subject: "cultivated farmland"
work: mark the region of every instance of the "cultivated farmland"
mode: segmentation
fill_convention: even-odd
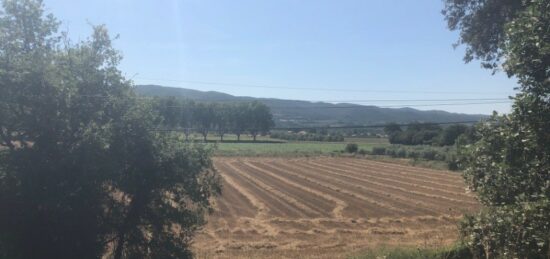
[[[383,245],[416,246],[428,247],[448,245],[457,239],[456,221],[465,213],[477,210],[479,206],[472,196],[466,193],[462,178],[459,174],[362,159],[337,157],[297,158],[237,158],[215,158],[215,166],[223,178],[223,194],[216,199],[214,212],[209,218],[209,223],[197,237],[195,245],[198,257],[322,257],[329,258],[345,256],[358,249]]]

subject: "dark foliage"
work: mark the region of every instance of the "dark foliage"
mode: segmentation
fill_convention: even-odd
[[[268,106],[258,102],[220,103],[215,103],[197,102],[190,100],[171,97],[164,98],[156,98],[152,102],[156,110],[163,116],[162,127],[172,130],[180,130],[184,132],[187,138],[191,132],[198,132],[203,136],[203,140],[206,141],[209,132],[215,132],[219,134],[222,141],[225,133],[235,133],[240,141],[240,135],[246,132],[250,133],[253,137],[255,141],[258,134],[267,134],[274,125],[273,117]]]
[[[300,133],[286,132],[272,132],[271,135],[272,138],[287,140],[298,141],[309,141],[332,142],[340,142],[344,141],[344,137],[342,134],[332,133],[334,134],[308,133],[304,133],[298,132]]]
[[[358,145],[355,143],[349,143],[347,144],[346,144],[345,148],[345,152],[350,153],[357,153],[358,151]]]
[[[459,42],[467,45],[466,62],[476,58],[481,60],[486,67],[493,69],[501,68],[509,75],[518,79],[520,93],[515,96],[511,114],[505,115],[494,114],[491,119],[475,127],[478,141],[460,150],[461,163],[465,169],[464,176],[470,188],[477,193],[479,200],[486,206],[482,212],[466,218],[461,227],[463,237],[475,256],[490,258],[550,258],[550,170],[550,94],[550,0],[517,1],[513,0],[446,0],[445,14],[451,30],[460,30],[461,36]]]
[[[394,123],[388,125],[383,129],[388,136],[389,141],[393,144],[416,145],[428,145],[447,146],[454,145],[460,138],[463,144],[466,143],[471,143],[475,141],[475,138],[472,127],[459,124],[451,125],[444,128],[434,124],[428,123],[413,123],[404,130],[402,130],[400,126]]]
[[[111,40],[105,26],[96,26],[90,39],[72,45],[65,34],[56,32],[59,24],[52,15],[46,15],[41,0],[4,0],[0,15],[0,258],[100,258],[107,255],[117,258],[185,258],[191,255],[189,248],[194,231],[204,222],[203,215],[209,208],[209,197],[220,191],[217,175],[211,170],[210,151],[199,145],[181,145],[170,135],[162,135],[150,130],[162,119],[149,104],[137,101],[129,81],[125,79],[117,68],[121,57],[111,46]]]

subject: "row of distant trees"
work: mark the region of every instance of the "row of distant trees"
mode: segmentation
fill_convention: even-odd
[[[455,124],[443,128],[439,125],[431,123],[420,123],[412,123],[404,129],[399,125],[395,123],[390,123],[384,128],[384,132],[388,135],[389,142],[393,144],[416,145],[426,145],[445,146],[454,145],[460,139],[466,143],[472,143],[475,139],[473,127],[461,124]]]
[[[187,141],[189,139],[189,135],[195,132],[200,133],[206,142],[209,133],[213,131],[217,133],[222,142],[225,134],[232,133],[236,135],[239,142],[242,134],[249,133],[256,142],[257,135],[268,133],[274,125],[273,116],[268,106],[257,101],[251,102],[221,103],[206,103],[172,97],[160,98],[154,101],[154,105],[163,117],[162,125],[169,129],[183,130]]]
[[[272,132],[271,135],[272,138],[288,140],[297,141],[311,141],[332,142],[340,142],[344,141],[344,135],[338,132],[332,133],[314,133],[302,131],[297,133],[289,131],[290,132]]]

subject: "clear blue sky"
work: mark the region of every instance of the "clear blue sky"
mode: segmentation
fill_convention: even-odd
[[[247,0],[100,0],[86,1],[64,0],[44,0],[47,10],[63,21],[62,30],[68,30],[73,39],[86,38],[91,32],[90,24],[106,24],[112,34],[121,35],[114,45],[124,54],[121,70],[137,84],[154,84],[183,87],[201,90],[214,90],[242,96],[269,97],[288,99],[317,100],[419,99],[480,98],[505,98],[513,93],[515,79],[508,79],[503,72],[492,76],[490,71],[482,69],[477,61],[466,65],[462,60],[464,48],[453,49],[452,45],[457,39],[457,33],[448,31],[441,12],[443,4],[441,0],[300,0],[275,0],[269,1]],[[510,104],[470,104],[472,105],[416,107],[420,109],[439,109],[455,112],[474,113],[509,112]],[[307,88],[326,88],[351,89],[356,91],[324,91],[275,89],[214,85],[181,82],[181,80]],[[426,104],[426,102],[385,102],[376,104],[382,106],[406,104]]]

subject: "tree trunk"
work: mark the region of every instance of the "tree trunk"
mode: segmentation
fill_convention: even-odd
[[[222,133],[220,134],[221,142],[223,142],[224,133]]]
[[[253,141],[256,142],[256,140],[257,134],[253,134]]]
[[[5,134],[4,135],[3,130],[0,129],[0,136],[2,137],[3,141],[8,148],[13,151],[14,149],[15,151],[15,146],[12,141],[10,137],[8,136],[12,135],[8,132]]]
[[[203,139],[206,144],[207,140],[208,131],[203,131]]]
[[[124,246],[125,238],[125,234],[121,232],[118,236],[117,239],[116,246],[114,254],[114,259],[121,259]]]
[[[185,135],[185,141],[188,142],[189,141],[189,137],[190,131],[189,129],[186,129],[184,133]]]
[[[114,253],[114,259],[121,259],[123,254],[124,247],[126,242],[126,235],[131,228],[136,225],[136,223],[139,219],[139,215],[146,203],[147,197],[147,192],[149,191],[145,186],[139,189],[141,192],[136,193],[130,202],[130,206],[127,214],[124,219],[121,226],[118,229],[117,237],[117,241]]]
[[[237,136],[237,141],[240,142],[240,135],[242,134],[238,133],[236,134]]]

